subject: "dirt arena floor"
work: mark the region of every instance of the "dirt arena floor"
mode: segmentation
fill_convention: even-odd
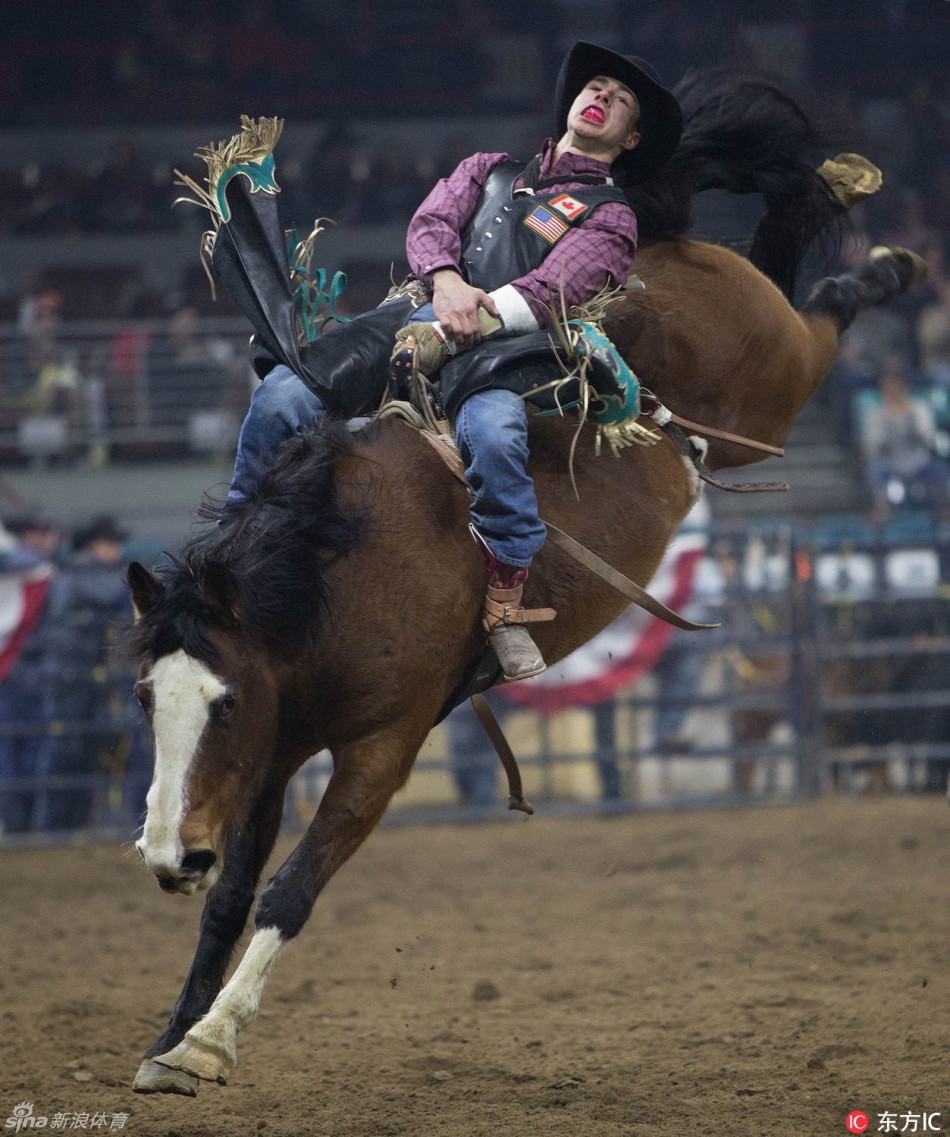
[[[787,807],[570,820],[504,818],[478,827],[381,829],[332,882],[296,945],[280,960],[227,1087],[203,1085],[198,1098],[134,1095],[129,1088],[140,1055],[159,1033],[191,958],[202,900],[165,896],[135,859],[114,846],[2,852],[0,1129],[22,1101],[39,1117],[86,1112],[105,1132],[122,1113],[130,1137],[474,1135],[654,1137],[841,1134],[849,1110],[864,1109],[877,1133],[880,1114],[894,1114],[898,1131],[923,1132],[921,1114],[950,1133],[950,875],[950,809],[941,798],[831,800]]]

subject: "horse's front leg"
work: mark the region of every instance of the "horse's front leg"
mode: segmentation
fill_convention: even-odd
[[[133,1090],[140,1093],[169,1093],[196,1097],[199,1081],[194,1075],[159,1064],[153,1059],[180,1044],[187,1030],[207,1012],[222,986],[226,969],[235,945],[245,926],[259,878],[279,831],[283,794],[275,792],[260,801],[249,822],[228,845],[220,878],[208,893],[202,917],[196,953],[183,988],[163,1035],[147,1050],[133,1083]]]
[[[255,1017],[267,977],[280,951],[304,927],[318,895],[332,875],[358,847],[383,815],[394,793],[404,783],[426,732],[413,731],[411,739],[395,738],[392,732],[367,739],[337,754],[337,765],[314,819],[300,843],[262,893],[255,918],[255,933],[240,963],[206,1015],[187,1031],[183,1042],[155,1060],[171,1069],[223,1084],[236,1061],[236,1037]]]

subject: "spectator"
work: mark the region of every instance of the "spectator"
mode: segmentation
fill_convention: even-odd
[[[48,597],[45,658],[50,716],[58,733],[51,747],[49,770],[52,779],[69,779],[50,790],[45,818],[40,818],[41,826],[54,830],[82,828],[91,821],[96,781],[106,772],[116,777],[122,773],[129,743],[128,702],[131,679],[127,666],[110,657],[111,649],[133,616],[122,567],[126,536],[111,517],[101,515],[73,536],[74,555],[52,583]]]
[[[119,138],[99,171],[86,183],[80,196],[81,224],[84,230],[90,232],[134,232],[173,227],[166,197],[159,192],[151,172],[143,159],[135,142],[128,138]]]
[[[184,307],[173,313],[168,320],[167,334],[156,338],[151,345],[148,358],[149,402],[153,425],[159,427],[177,427],[184,435],[194,414],[198,411],[220,409],[228,404],[234,365],[234,355],[231,343],[218,337],[212,338],[200,332],[198,315],[194,308]]]
[[[414,155],[406,150],[405,146],[397,141],[391,141],[380,146],[372,156],[368,176],[363,191],[364,196],[358,222],[369,225],[407,224],[431,186],[420,176]]]
[[[53,570],[53,560],[60,536],[56,525],[38,516],[25,516],[7,521],[5,528],[17,541],[0,566],[0,624],[4,625],[0,634],[0,822],[4,833],[21,833],[33,828],[39,794],[35,786],[11,787],[6,783],[14,779],[34,779],[42,774],[48,744],[45,726],[44,605]]]
[[[694,735],[685,733],[683,729],[698,694],[710,655],[710,644],[706,637],[697,633],[676,630],[653,670],[658,682],[658,705],[655,723],[655,741],[657,754],[668,756],[690,752],[696,747]],[[692,604],[683,613],[687,618],[698,621],[707,619],[705,605]]]
[[[882,402],[868,411],[864,423],[863,444],[867,478],[872,492],[875,520],[887,520],[892,505],[900,505],[909,497],[925,496],[929,500],[943,500],[946,493],[948,472],[946,464],[935,452],[936,430],[932,407],[926,400],[912,397],[902,368],[892,359],[882,375],[879,387]]]
[[[934,245],[929,248],[927,258],[929,270],[928,286],[931,293],[931,301],[921,312],[917,321],[916,329],[921,358],[921,367],[925,378],[934,385],[950,389],[950,281],[943,271],[944,255],[941,245]]]
[[[48,290],[26,298],[21,305],[19,324],[27,336],[24,390],[22,396],[23,408],[29,415],[63,417],[73,432],[82,430],[85,414],[83,383],[76,351],[62,342],[62,294],[53,290]]]

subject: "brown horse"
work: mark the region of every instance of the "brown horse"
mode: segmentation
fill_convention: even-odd
[[[254,1017],[269,970],[281,949],[302,929],[323,886],[368,835],[408,777],[421,744],[486,646],[479,619],[485,583],[484,561],[468,532],[468,495],[421,436],[398,420],[383,420],[351,436],[341,423],[328,423],[285,444],[254,498],[191,544],[181,559],[156,577],[134,564],[129,578],[138,616],[132,644],[142,660],[137,691],[155,734],[155,771],[140,850],[165,891],[208,890],[195,959],[167,1028],[142,1062],[134,1087],[141,1092],[197,1093],[198,1079],[224,1082],[236,1059],[236,1036]],[[831,366],[840,330],[861,306],[884,301],[912,282],[918,269],[911,254],[891,250],[854,274],[824,281],[800,314],[750,262],[714,245],[675,239],[643,248],[636,268],[647,287],[614,307],[607,330],[632,365],[667,405],[698,422],[781,446],[799,411]],[[574,462],[575,494],[568,458],[577,423],[555,417],[532,420],[531,463],[543,515],[635,581],[647,583],[698,492],[697,474],[670,440],[595,458],[592,427],[584,426]],[[538,643],[549,663],[561,659],[610,623],[628,602],[556,548],[546,546],[536,563],[526,601],[556,607],[558,619],[538,627]],[[300,843],[259,897],[253,938],[230,980],[222,986],[228,960],[250,912],[258,879],[277,836],[286,782],[309,756],[324,747],[332,751],[334,771],[316,814]],[[712,470],[756,460],[756,454],[728,443],[711,442],[707,461]]]

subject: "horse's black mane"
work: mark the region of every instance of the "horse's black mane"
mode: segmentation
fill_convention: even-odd
[[[199,513],[207,527],[185,545],[181,555],[155,570],[165,589],[162,599],[138,621],[129,638],[129,650],[136,655],[158,657],[183,647],[190,655],[213,663],[216,653],[209,630],[240,625],[243,634],[271,649],[285,649],[315,636],[326,605],[325,569],[355,548],[364,532],[365,516],[341,509],[335,488],[334,467],[338,457],[354,449],[345,424],[323,419],[314,427],[285,441],[247,500],[224,506],[206,500]]]
[[[791,298],[797,273],[807,249],[818,238],[836,237],[842,212],[815,171],[832,142],[830,125],[767,77],[725,66],[688,72],[674,89],[684,111],[684,132],[673,158],[653,179],[628,187],[627,196],[636,213],[641,241],[673,239],[685,235],[692,225],[691,203],[695,194],[712,188],[739,194],[761,193],[767,208],[753,238],[749,259]]]

